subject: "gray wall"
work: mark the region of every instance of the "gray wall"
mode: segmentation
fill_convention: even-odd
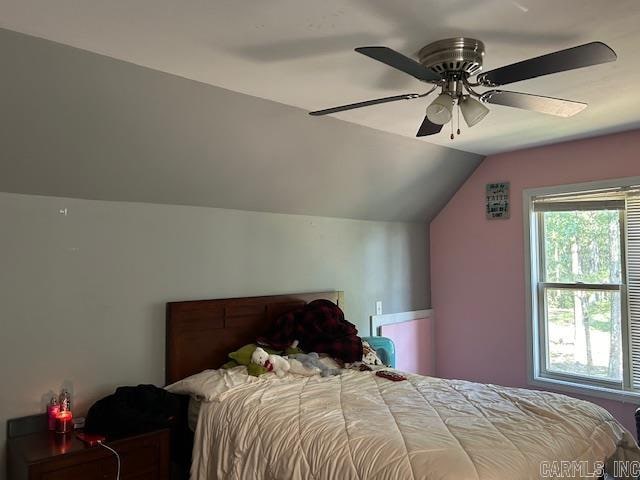
[[[480,162],[481,157],[330,118],[316,118],[299,109],[185,79],[55,43],[0,29],[0,56],[4,61],[0,96],[0,193],[0,211],[0,297],[2,332],[0,339],[0,429],[6,419],[42,410],[42,395],[66,382],[72,385],[81,409],[119,384],[163,381],[164,305],[166,301],[339,289],[346,291],[346,315],[364,331],[377,299],[383,300],[385,313],[429,307],[427,224]],[[68,216],[59,215],[59,208],[69,208]],[[390,220],[420,223],[384,223]]]
[[[347,317],[368,335],[368,316],[374,312],[376,299],[383,300],[385,313],[428,307],[427,229],[425,224],[378,222],[239,211],[209,208],[84,200],[0,193],[0,304],[2,308],[0,416],[1,432],[7,418],[40,412],[44,407],[42,396],[64,384],[71,386],[80,411],[98,397],[110,393],[116,385],[146,382],[162,384],[164,376],[164,306],[166,301],[340,289],[345,291]],[[58,212],[66,207],[67,216]]]
[[[311,117],[304,110],[215,87],[25,35],[0,29],[0,57],[2,61],[2,81],[0,91],[0,191],[94,199],[137,201],[374,220],[427,222],[435,215],[479,163],[481,156],[446,148],[330,118]]]

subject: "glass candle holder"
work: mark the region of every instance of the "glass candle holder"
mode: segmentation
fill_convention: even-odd
[[[55,434],[54,437],[55,445],[57,453],[64,454],[68,452],[73,445],[73,436],[68,434]]]
[[[50,431],[55,431],[56,427],[56,421],[58,414],[59,416],[60,410],[58,403],[52,404],[54,403],[47,405],[47,409],[48,427]]]
[[[56,428],[55,430],[57,434],[67,434],[72,432],[74,427],[73,426],[73,417],[71,411],[64,411],[59,413],[56,417]]]

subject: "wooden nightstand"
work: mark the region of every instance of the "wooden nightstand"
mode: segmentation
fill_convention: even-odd
[[[8,439],[9,480],[99,480],[116,479],[117,461],[113,454],[101,446],[89,447],[75,437],[73,433],[64,438],[49,431],[28,434]],[[170,430],[160,430],[105,443],[119,453],[121,460],[121,480],[169,480],[170,464]]]

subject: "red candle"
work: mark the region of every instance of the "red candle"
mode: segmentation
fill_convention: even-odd
[[[61,434],[65,434],[69,433],[73,431],[73,417],[71,411],[63,411],[58,413],[56,417],[56,433]]]

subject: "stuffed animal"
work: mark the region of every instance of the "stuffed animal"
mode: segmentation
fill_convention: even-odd
[[[272,371],[280,378],[284,377],[290,369],[290,364],[288,360],[281,356],[267,353],[262,347],[256,348],[251,357],[252,362],[265,367],[268,371]]]
[[[290,355],[289,359],[294,359],[300,362],[304,367],[309,368],[315,368],[319,370],[321,376],[326,377],[332,375],[337,375],[341,372],[337,369],[331,368],[327,366],[322,362],[321,362],[318,353],[312,352],[308,354],[298,354]]]
[[[297,359],[293,358],[289,358],[290,368],[289,372],[295,374],[306,376],[311,376],[318,375],[321,373],[319,368],[315,367],[311,367],[303,365],[302,362]]]

